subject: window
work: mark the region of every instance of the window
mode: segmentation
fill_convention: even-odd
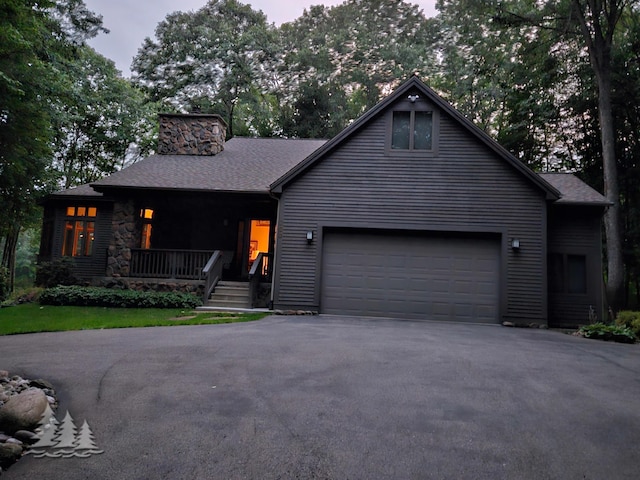
[[[140,213],[140,217],[142,218],[141,241],[140,247],[143,249],[150,249],[151,247],[152,223],[154,212],[152,209],[142,209]]]
[[[433,149],[433,113],[426,111],[412,111],[393,111],[391,147],[394,150],[417,150],[428,151]]]
[[[71,206],[66,208],[66,217],[62,253],[63,256],[89,256],[93,255],[95,236],[95,219],[97,216],[97,207]]]
[[[587,278],[586,255],[572,255],[557,253],[550,253],[548,257],[548,267],[549,291],[557,293],[582,294],[587,294]]]

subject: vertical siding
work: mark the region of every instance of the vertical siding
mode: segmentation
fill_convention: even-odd
[[[320,253],[323,227],[346,226],[442,231],[478,231],[503,233],[505,238],[518,237],[523,247],[514,255],[503,238],[502,259],[505,270],[502,316],[506,318],[546,320],[546,203],[542,192],[449,117],[442,112],[440,120],[439,153],[436,157],[422,158],[385,154],[386,122],[388,117],[381,115],[371,121],[369,125],[287,187],[281,197],[281,220],[278,226],[278,266],[274,301],[277,308],[319,308]],[[304,233],[311,229],[317,234],[311,246],[306,243]]]
[[[582,206],[565,206],[558,205],[550,207],[548,234],[548,252],[570,255],[585,255],[587,263],[587,294],[564,294],[553,292],[549,292],[549,322],[551,326],[560,327],[572,327],[589,323],[589,311],[592,307],[600,320],[606,319],[603,304],[603,294],[601,228],[602,209],[598,207],[592,208]]]

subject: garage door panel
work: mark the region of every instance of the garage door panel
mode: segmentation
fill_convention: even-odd
[[[362,233],[330,232],[324,235],[321,289],[321,311],[325,313],[351,313],[366,315],[481,322],[498,322],[499,258],[499,243],[498,238],[430,237],[370,234]]]

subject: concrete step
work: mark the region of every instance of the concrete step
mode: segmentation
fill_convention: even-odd
[[[207,301],[206,306],[213,307],[244,308],[250,307],[249,296],[249,284],[246,282],[236,282],[222,281],[217,284],[215,289],[209,300]]]

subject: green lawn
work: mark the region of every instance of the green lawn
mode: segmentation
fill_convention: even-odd
[[[252,321],[261,319],[268,314],[260,313],[194,312],[189,310],[163,309],[139,309],[84,307],[41,306],[35,302],[12,307],[0,308],[0,335],[94,329],[140,327],[215,324]]]

